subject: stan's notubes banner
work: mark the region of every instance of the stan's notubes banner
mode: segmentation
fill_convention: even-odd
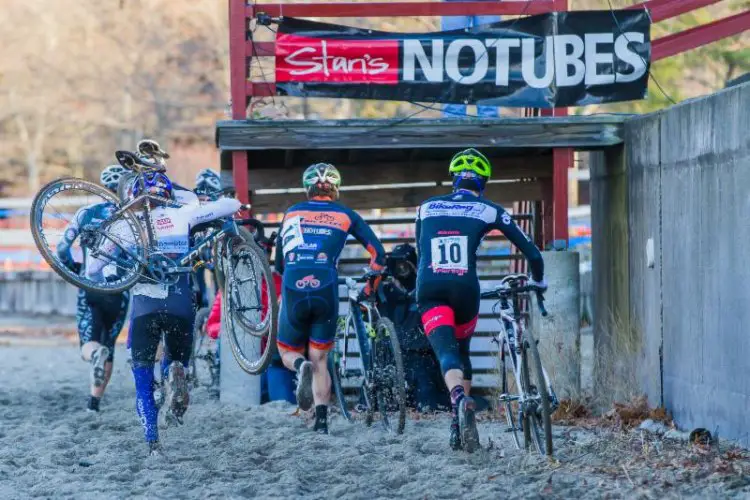
[[[553,13],[516,19],[459,30],[431,33],[389,33],[289,18],[284,18],[278,29],[275,48],[276,66],[276,88],[279,95],[318,97],[336,97],[445,103],[472,103],[495,106],[550,108],[642,99],[646,95],[650,57],[650,21],[646,10]]]

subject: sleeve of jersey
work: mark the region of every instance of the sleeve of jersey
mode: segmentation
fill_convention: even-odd
[[[282,241],[282,237],[281,237],[283,226],[283,219],[278,231],[275,244],[275,253],[274,266],[276,271],[279,275],[283,274],[284,266],[284,259]]]
[[[371,228],[359,215],[352,211],[350,215],[352,219],[352,226],[351,233],[366,249],[371,254],[370,267],[373,271],[379,271],[384,269],[386,261],[385,258],[385,250],[382,244],[374,233]]]
[[[190,216],[190,223],[193,225],[209,221],[228,216],[239,210],[241,206],[241,202],[235,199],[229,198],[223,198],[216,201],[197,206],[189,205],[192,209]]]
[[[71,247],[73,243],[78,236],[80,223],[79,222],[82,218],[84,214],[84,209],[79,209],[66,227],[62,237],[57,246],[57,252],[58,256],[65,266],[72,269],[75,264],[71,251]]]
[[[544,263],[541,253],[537,248],[526,236],[515,223],[507,212],[501,208],[498,208],[498,217],[494,225],[497,228],[507,237],[509,241],[519,249],[529,262],[532,278],[536,281],[542,281],[544,272]]]

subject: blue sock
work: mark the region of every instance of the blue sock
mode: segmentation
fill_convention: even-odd
[[[158,410],[156,407],[153,395],[153,385],[154,379],[153,366],[134,366],[132,370],[134,377],[136,389],[136,410],[143,427],[146,441],[152,442],[158,440]]]
[[[164,380],[165,382],[167,378],[169,365],[171,364],[171,359],[169,359],[165,353],[162,357],[161,362],[161,367],[160,365],[162,377],[163,382]]]

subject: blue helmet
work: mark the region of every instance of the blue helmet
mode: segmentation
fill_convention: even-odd
[[[172,198],[173,192],[173,188],[172,183],[168,177],[164,174],[159,172],[147,172],[142,174],[144,186],[147,193],[165,198]],[[142,194],[141,189],[140,182],[136,181],[133,185],[132,197],[136,197]]]

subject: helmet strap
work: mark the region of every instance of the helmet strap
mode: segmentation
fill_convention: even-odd
[[[466,191],[477,194],[480,196],[482,195],[486,184],[486,182],[482,182],[481,178],[468,178],[455,175],[453,179],[453,188],[454,192],[461,191]]]

